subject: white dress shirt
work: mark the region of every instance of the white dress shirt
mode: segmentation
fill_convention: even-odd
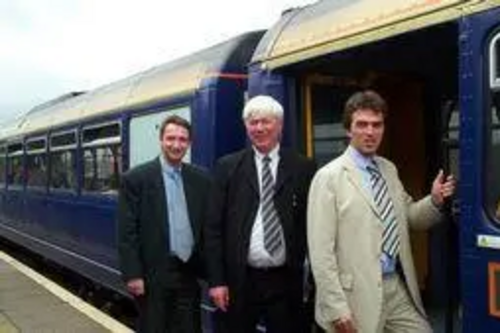
[[[274,257],[269,254],[265,248],[264,243],[264,233],[262,221],[262,205],[259,203],[259,208],[253,225],[252,230],[248,255],[248,264],[253,267],[258,268],[276,267],[281,266],[285,263],[286,257],[286,246],[284,238],[283,230],[281,227],[281,234],[283,246],[281,251],[278,252]],[[277,172],[279,161],[279,144],[266,155],[263,154],[254,148],[254,159],[256,166],[258,180],[260,193],[262,193],[262,189],[261,178],[263,166],[263,157],[268,156],[271,158],[270,165],[272,175],[275,184],[277,179]]]

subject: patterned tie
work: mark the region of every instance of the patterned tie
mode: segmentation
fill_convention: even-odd
[[[387,184],[374,161],[372,161],[372,165],[368,165],[367,169],[370,175],[370,179],[372,188],[374,202],[377,207],[380,216],[383,222],[383,226],[382,249],[387,255],[394,258],[398,254],[400,242],[398,226],[394,211],[393,203],[388,192]]]
[[[271,256],[276,256],[283,247],[282,231],[278,215],[273,201],[274,191],[274,182],[270,166],[271,159],[268,155],[263,158],[263,163],[261,179],[262,190],[261,197],[261,207],[264,236],[264,246],[265,248]]]
[[[184,190],[182,184],[182,179],[179,168],[170,173],[173,180],[173,187],[171,192],[171,198],[168,198],[169,206],[170,230],[173,234],[173,244],[171,244],[171,249],[179,258],[185,262],[189,261],[194,244],[194,240],[188,215]]]

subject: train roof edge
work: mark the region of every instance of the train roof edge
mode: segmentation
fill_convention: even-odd
[[[393,0],[389,2],[384,0],[323,0],[316,3],[289,11],[272,27],[266,33],[259,44],[252,59],[251,64],[266,69],[278,68],[362,44],[386,38],[432,25],[456,19],[462,16],[499,6],[498,0],[442,0],[438,1],[418,0],[413,1],[403,0]]]

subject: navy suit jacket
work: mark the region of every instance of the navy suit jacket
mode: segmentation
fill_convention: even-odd
[[[224,285],[229,286],[233,301],[237,302],[244,301],[239,297],[246,276],[248,252],[252,227],[259,207],[260,199],[258,178],[254,158],[254,151],[250,148],[221,158],[217,163],[214,170],[214,182],[210,197],[209,210],[204,232],[205,242],[205,254],[207,266],[208,279],[210,286],[217,286]],[[302,293],[302,276],[306,247],[306,208],[309,185],[316,169],[315,163],[290,150],[281,148],[275,187],[274,202],[283,228],[286,245],[286,260],[285,267],[289,270],[289,274],[295,274],[297,278],[297,284],[295,290],[299,298]]]
[[[168,260],[164,260],[170,251],[169,239],[168,212],[166,205],[166,197],[160,160],[156,158],[148,162],[130,170],[122,176],[118,205],[118,238],[119,260],[122,276],[125,281],[135,278],[143,278],[150,282],[168,281]],[[182,164],[182,176],[189,217],[193,232],[195,243],[195,248],[189,263],[193,268],[193,272],[199,275],[203,275],[203,267],[199,256],[202,236],[202,225],[204,221],[208,191],[210,187],[210,178],[206,172],[195,166],[188,164]]]

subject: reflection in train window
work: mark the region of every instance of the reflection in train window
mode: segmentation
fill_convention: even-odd
[[[50,174],[49,181],[51,189],[64,190],[74,190],[77,188],[76,165],[76,154],[77,140],[76,131],[67,131],[53,134],[50,139]]]
[[[7,148],[8,157],[7,160],[7,183],[8,187],[19,187],[23,185],[24,178],[23,165],[23,147],[22,143],[16,143],[10,144]]]
[[[486,142],[487,146],[487,156],[486,160],[487,166],[485,176],[485,193],[487,200],[487,211],[493,215],[500,222],[500,131],[500,33],[498,33],[492,39],[490,43],[489,65],[491,101],[491,105],[487,108],[490,130],[486,132],[487,134]]]
[[[76,189],[76,175],[75,173],[76,167],[75,165],[76,161],[75,154],[76,156],[75,150],[58,150],[60,151],[51,152],[50,159],[50,187],[53,189],[72,190]]]
[[[118,145],[108,145],[110,146],[96,147],[89,148],[84,150],[84,183],[83,187],[85,191],[92,192],[97,192],[103,194],[116,194],[119,186],[121,171],[122,160],[121,147]]]
[[[343,126],[342,117],[344,104],[347,99],[354,90],[354,87],[338,87],[333,85],[321,84],[313,84],[311,89],[313,124],[313,149],[315,159],[319,165],[325,164],[342,153],[345,149],[347,145],[347,141],[346,132]]]
[[[47,168],[46,145],[46,140],[42,138],[38,139],[31,140],[26,143],[26,178],[27,186],[32,187],[45,187],[47,184]]]
[[[0,146],[0,184],[4,184],[5,183],[6,175],[6,150],[4,146]]]
[[[46,154],[28,154],[26,161],[26,171],[27,185],[31,187],[45,187],[47,182],[47,171]]]
[[[87,192],[94,192],[102,194],[112,195],[117,194],[120,178],[122,171],[122,157],[120,127],[118,122],[111,123],[88,127],[83,130],[82,135],[82,144],[84,148],[83,155],[84,170],[83,181],[83,190]]]
[[[494,216],[500,221],[500,140],[500,92],[492,93],[492,102],[490,119],[489,146],[487,160],[487,166],[485,191],[488,198],[489,211],[492,211]]]

